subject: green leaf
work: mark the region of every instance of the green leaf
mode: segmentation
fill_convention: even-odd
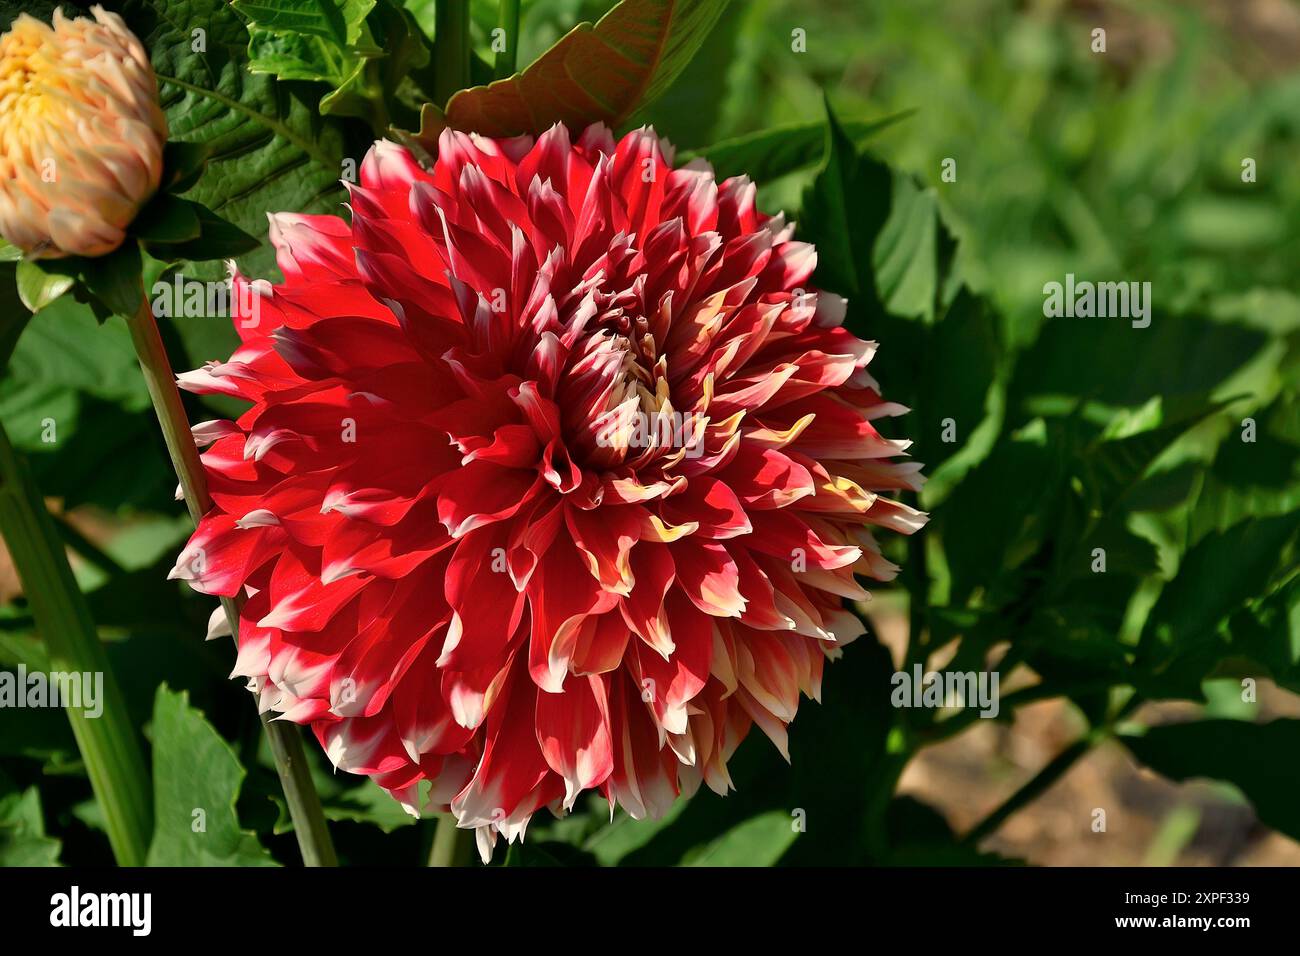
[[[72,765],[79,760],[77,744],[68,720],[60,711],[47,708],[42,710],[20,710],[13,708],[0,708],[0,758],[18,757],[28,760],[47,761],[64,767]]]
[[[77,301],[90,304],[100,320],[111,314],[127,315],[133,313],[140,301],[141,259],[138,244],[129,237],[118,248],[102,257],[68,257],[50,260],[24,260],[18,263],[16,273],[17,292],[22,302],[32,313],[38,313],[70,290]]]
[[[21,793],[10,787],[0,787],[0,867],[49,867],[58,865],[62,841],[46,836],[39,792],[34,785]]]
[[[510,868],[528,867],[537,868],[554,868],[564,865],[542,847],[535,845],[526,845],[521,841],[508,847],[502,866]]]
[[[1245,521],[1226,530],[1209,535],[1187,553],[1177,575],[1162,591],[1149,617],[1147,638],[1159,644],[1168,644],[1189,639],[1215,629],[1220,621],[1252,597],[1266,591],[1274,569],[1285,560],[1288,545],[1300,529],[1300,513],[1271,518]]]
[[[1300,693],[1300,577],[1255,605],[1236,612],[1228,622],[1231,641],[1231,656],[1224,660],[1224,664],[1242,663],[1236,669],[1237,675],[1253,676],[1260,668],[1277,683],[1295,693]]]
[[[1300,839],[1300,801],[1295,800],[1300,788],[1300,762],[1288,756],[1300,752],[1300,719],[1278,719],[1262,724],[1224,719],[1171,724],[1148,729],[1141,735],[1120,738],[1141,762],[1162,774],[1179,781],[1205,777],[1232,783],[1250,800],[1261,822],[1295,839]]]
[[[254,832],[241,829],[235,807],[245,772],[232,749],[199,712],[189,706],[187,692],[175,693],[164,684],[156,692],[152,731],[156,827],[148,855],[149,866],[277,866]]]
[[[160,193],[139,212],[131,227],[132,234],[142,241],[148,243],[169,244],[195,239],[200,235],[201,229],[195,203],[164,193]]]
[[[456,128],[492,136],[540,133],[558,121],[578,130],[598,120],[617,128],[637,110],[664,92],[692,58],[725,8],[727,0],[622,0],[595,24],[580,23],[524,71],[508,78],[458,92],[446,105],[446,123]]]
[[[1020,865],[1022,861],[1003,858],[993,853],[984,853],[962,842],[953,832],[942,815],[932,808],[911,796],[898,796],[891,801],[888,813],[888,827],[891,849],[888,863],[892,866],[961,866]]]
[[[390,833],[398,829],[412,825],[417,821],[390,794],[368,779],[363,785],[344,790],[323,800],[326,819],[337,821],[347,821],[373,824],[384,833]]]
[[[1223,530],[1245,518],[1281,515],[1300,510],[1300,397],[1284,395],[1267,407],[1253,414],[1256,430],[1254,441],[1241,440],[1243,423],[1234,421],[1227,437],[1219,446],[1212,468],[1206,477],[1192,512],[1190,535],[1193,542],[1212,530]]]
[[[942,501],[950,485],[976,463],[980,448],[970,447],[986,417],[990,390],[995,383],[1004,355],[996,313],[983,301],[962,287],[936,324],[926,329],[918,345],[923,354],[915,394],[924,398],[923,402],[910,395],[915,411],[903,419],[904,433],[916,443],[909,453],[924,464],[928,481],[923,492],[927,509]],[[939,466],[960,454],[965,463],[955,463],[941,475]],[[944,440],[945,419],[951,419],[954,441]],[[907,328],[916,333],[916,323],[908,323]],[[910,343],[900,339],[899,346]]]
[[[1217,662],[1233,653],[1223,622],[1253,599],[1269,594],[1275,573],[1295,567],[1295,539],[1300,530],[1300,512],[1275,517],[1243,521],[1224,531],[1209,534],[1188,551],[1175,578],[1165,586],[1148,617],[1139,647],[1138,662],[1149,693],[1170,696],[1199,697],[1199,684]]]
[[[17,289],[20,300],[30,312],[35,313],[40,311],[72,288],[76,276],[64,266],[52,265],[59,260],[21,260],[17,266],[16,277]]]
[[[763,867],[775,865],[799,836],[796,826],[797,820],[791,813],[777,810],[761,814],[737,825],[714,840],[689,852],[682,860],[682,865],[717,867]]]
[[[930,529],[940,529],[952,577],[952,604],[964,604],[979,588],[991,589],[1011,577],[1011,586],[1019,588],[1024,580],[1015,571],[1037,554],[1058,525],[1065,464],[1061,429],[1038,419],[1022,429],[1003,435],[985,460],[969,472],[942,504]],[[988,504],[1002,499],[1009,489],[1015,489],[1015,508],[1008,512]],[[1000,590],[986,598],[986,606],[995,606],[1005,595]]]
[[[931,321],[934,317],[939,278],[937,257],[938,215],[936,194],[933,189],[921,189],[907,177],[899,176],[894,179],[890,216],[882,227],[873,252],[877,292],[891,314]]]
[[[1010,389],[1010,409],[1023,416],[1037,414],[1030,403],[1045,396],[1064,396],[1071,405],[1080,397],[1113,406],[1141,406],[1155,397],[1169,398],[1209,393],[1256,355],[1267,344],[1267,337],[1257,331],[1210,321],[1197,315],[1163,314],[1157,310],[1147,328],[1134,329],[1125,318],[1047,318],[1035,344],[1019,359]],[[1141,355],[1140,365],[1116,360],[1122,355]]]
[[[267,211],[290,210],[300,213],[336,213],[344,194],[339,182],[344,157],[350,154],[345,128],[333,119],[322,119],[302,89],[247,70],[248,31],[242,18],[223,0],[125,0],[120,12],[151,54],[172,139],[178,143],[204,143],[212,149],[202,172],[185,195],[252,236],[265,237]],[[242,264],[247,272],[267,273],[275,266],[272,251],[266,245]],[[218,262],[185,270],[187,275],[207,279],[224,279],[225,268]],[[203,29],[203,51],[192,30]],[[214,249],[197,247],[193,254],[213,254]]]
[[[861,297],[872,303],[879,301],[873,264],[873,249],[877,238],[889,217],[892,176],[888,168],[869,157],[860,156],[827,101],[826,142],[822,164],[815,179],[804,194],[800,220],[818,251],[818,284],[854,299]]]
[[[1081,448],[1069,450],[1075,461],[1072,470],[1078,481],[1063,511],[1055,572],[1063,579],[1092,577],[1090,555],[1097,548],[1105,549],[1107,574],[1126,573],[1140,576],[1160,570],[1154,545],[1150,541],[1132,533],[1127,524],[1151,468],[1180,437],[1224,405],[1195,396],[1182,401],[1155,399],[1135,415],[1112,421],[1129,424],[1125,431],[1108,430]]]
[[[659,832],[671,826],[688,805],[686,801],[678,801],[659,819],[635,820],[623,812],[584,839],[582,849],[590,853],[603,866],[616,866],[622,858],[646,845]],[[608,814],[607,807],[596,806],[588,812],[594,815],[603,814],[608,821]]]
[[[365,18],[375,4],[375,0],[234,0],[232,5],[258,27],[269,30],[316,37],[328,41],[340,47],[355,46],[361,37]]]
[[[169,141],[164,145],[163,158],[164,170],[159,193],[166,194],[184,192],[191,188],[203,172],[206,164],[213,151],[210,143],[202,142],[185,142]]]
[[[1224,407],[1223,403],[1207,401],[1203,396],[1184,401],[1157,399],[1148,404],[1140,418],[1139,430],[1121,434],[1104,433],[1079,456],[1087,473],[1089,489],[1094,493],[1093,510],[1104,512],[1123,504],[1137,491],[1140,481],[1160,456],[1181,436],[1210,415]]]
[[[39,448],[39,414],[36,422],[20,421],[19,407],[25,408],[28,414],[40,413],[40,402],[27,402],[23,396],[76,390],[139,411],[148,407],[149,399],[127,330],[123,324],[112,321],[100,328],[86,309],[69,299],[64,299],[32,319],[13,354],[8,374],[0,387],[0,415],[20,446],[26,447],[28,435]]]
[[[628,126],[652,126],[658,134],[679,148],[705,145],[718,138],[714,131],[725,121],[728,98],[735,94],[733,79],[744,83],[745,66],[737,61],[742,59],[747,42],[746,24],[764,12],[754,4],[728,3],[692,57],[675,79],[654,101],[638,109],[627,121]],[[500,71],[490,79],[508,77],[517,71],[517,66],[512,64],[509,70]],[[536,32],[535,17],[529,16],[529,33]],[[500,6],[503,10],[510,5],[509,0],[501,0]]]
[[[333,88],[319,102],[321,114],[360,117],[380,132],[388,126],[399,85],[415,69],[426,65],[430,55],[411,16],[388,0],[324,0],[235,0],[233,6],[249,18],[249,71],[273,75],[282,80],[321,82]]]
[[[826,123],[821,120],[777,127],[720,141],[698,149],[679,151],[678,162],[702,158],[711,164],[719,180],[738,175],[748,175],[754,182],[762,184],[816,163],[824,155],[828,136]],[[914,110],[906,110],[876,120],[850,119],[840,121],[841,129],[852,143],[859,146],[879,133],[912,114]]]
[[[139,308],[144,294],[141,280],[142,260],[138,244],[129,238],[118,249],[106,256],[83,259],[80,280],[86,291],[111,313],[121,316],[130,316]]]
[[[32,15],[46,22],[50,22],[54,11],[58,4],[49,0],[21,0],[17,2],[13,0],[8,0],[0,4],[0,31],[7,31],[13,21],[19,14],[26,13]]]
[[[152,417],[82,393],[49,396],[49,392],[34,392],[35,408],[19,408],[27,452],[32,469],[45,495],[62,499],[65,510],[89,503],[111,512],[127,509],[173,510],[173,494],[176,482]],[[11,406],[6,401],[0,409],[5,414]],[[62,397],[68,400],[67,411],[62,410]]]
[[[174,241],[146,241],[145,246],[150,255],[165,261],[173,261],[179,259],[194,261],[221,260],[237,257],[258,248],[259,241],[231,222],[218,215],[200,203],[189,203],[189,208],[194,216],[197,232],[194,236]]]

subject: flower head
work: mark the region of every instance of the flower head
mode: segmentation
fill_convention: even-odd
[[[538,808],[569,809],[582,791],[594,788],[635,817],[662,814],[683,790],[729,790],[728,758],[754,723],[782,749],[801,694],[818,697],[823,664],[864,629],[842,600],[866,597],[855,575],[888,581],[897,571],[876,546],[874,528],[912,533],[924,517],[886,494],[920,487],[919,464],[894,461],[908,443],[882,438],[872,422],[906,410],[884,400],[866,367],[876,347],[843,329],[844,299],[806,289],[817,257],[784,220],[757,211],[754,185],[742,176],[719,183],[703,162],[673,169],[671,147],[643,128],[616,141],[598,124],[573,143],[561,125],[539,137],[496,140],[446,130],[431,172],[393,143],[376,143],[350,191],[351,218],[274,214],[270,229],[284,284],[233,278],[259,300],[235,319],[244,342],[231,358],[180,377],[184,387],[252,402],[240,419],[196,425],[215,502],[172,572],[205,593],[245,596],[235,673],[249,678],[264,707],[311,726],[336,767],[373,777],[414,812],[422,784],[489,848],[498,831],[514,839]]]
[[[56,9],[52,27],[27,14],[20,15],[0,40],[0,235],[35,258],[55,258],[70,255],[100,256],[117,249],[140,207],[159,187],[167,125],[159,104],[155,76],[143,48],[118,15],[93,6],[94,19],[67,19]]]

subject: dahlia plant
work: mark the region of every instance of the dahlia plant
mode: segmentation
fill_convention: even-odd
[[[381,141],[369,151],[349,192],[349,218],[275,213],[269,225],[283,284],[234,276],[240,346],[231,357],[180,377],[187,390],[232,396],[252,405],[239,418],[196,425],[213,502],[172,573],[206,594],[248,597],[240,617],[237,675],[248,678],[264,709],[310,726],[336,768],[370,775],[414,813],[423,781],[463,828],[476,828],[485,861],[497,832],[514,840],[539,808],[569,809],[583,790],[596,789],[635,818],[658,816],[701,784],[726,794],[729,758],[754,723],[782,750],[801,695],[818,698],[824,663],[865,630],[843,601],[868,598],[857,577],[890,581],[899,568],[882,555],[875,529],[911,534],[925,518],[891,495],[920,488],[919,464],[897,461],[907,442],[883,438],[872,423],[905,410],[883,398],[867,367],[877,347],[843,329],[844,299],[808,289],[817,254],[782,217],[762,214],[746,176],[718,181],[705,161],[673,167],[673,148],[644,127],[617,139],[599,122],[572,137],[560,123],[535,138],[496,139],[445,129],[427,171],[401,146]]]
[[[599,0],[596,22],[568,23],[566,5],[497,0],[136,0],[17,9],[0,3],[0,289],[12,291],[0,321],[0,528],[18,576],[0,578],[0,744],[22,740],[18,757],[0,747],[0,864],[14,832],[24,858],[55,862],[64,850],[43,824],[58,819],[70,859],[93,859],[100,837],[123,866],[467,862],[475,840],[484,863],[980,863],[1003,823],[1104,740],[1175,776],[1226,775],[1168,728],[1134,725],[1146,701],[1203,699],[1224,675],[1300,687],[1293,656],[1300,518],[1291,486],[1293,333],[1284,314],[1243,332],[1226,321],[1141,326],[1171,359],[1146,378],[1119,370],[1133,326],[1071,325],[966,287],[998,260],[969,216],[968,157],[877,111],[862,75],[817,58],[835,39],[835,11],[711,0]],[[1069,702],[1084,723],[1079,738],[957,835],[905,775],[927,748],[1048,697]],[[26,714],[11,733],[4,684],[16,668],[106,675],[102,720],[64,700],[71,741]],[[1277,830],[1300,833],[1268,781],[1245,774],[1239,785]],[[887,128],[908,139],[913,176],[885,166],[868,142]],[[1260,747],[1243,720],[1186,725],[1247,754]],[[1255,415],[1278,461],[1263,466],[1231,440]],[[972,677],[988,701],[944,695],[935,669]],[[1017,259],[1016,288],[1048,257],[1039,247]],[[1032,218],[1055,223],[1089,206],[1072,198]],[[89,785],[42,789],[31,779],[55,770]],[[970,244],[958,247],[939,211],[952,203]]]
[[[239,417],[205,422],[182,436],[184,413],[141,280],[139,249],[172,260],[211,254],[212,211],[175,196],[195,181],[187,169],[142,213],[163,179],[166,124],[144,49],[118,16],[94,7],[95,20],[19,18],[0,49],[10,85],[0,230],[23,253],[18,284],[25,304],[37,311],[71,287],[102,311],[124,314],[196,529],[169,576],[224,599],[208,630],[233,632],[240,652],[232,674],[248,678],[261,712],[310,726],[334,767],[372,777],[414,815],[430,805],[476,833],[485,862],[498,833],[513,841],[542,806],[562,814],[588,789],[637,818],[662,816],[682,792],[730,789],[727,761],[755,722],[782,752],[801,695],[819,698],[823,665],[865,629],[844,601],[868,598],[857,576],[889,581],[899,568],[883,555],[872,528],[913,533],[925,517],[890,494],[920,488],[919,464],[895,462],[908,443],[883,437],[872,423],[906,410],[884,400],[867,367],[877,346],[844,330],[845,299],[810,287],[817,253],[782,216],[761,212],[748,176],[717,178],[706,159],[675,166],[673,147],[645,126],[616,139],[604,121],[625,117],[684,64],[688,49],[664,60],[655,43],[697,45],[721,5],[691,2],[659,11],[665,36],[638,36],[627,2],[591,33],[607,60],[628,59],[644,73],[643,91],[616,89],[580,124],[565,82],[534,78],[535,71],[588,54],[577,30],[517,78],[465,94],[467,16],[440,3],[435,103],[422,107],[418,131],[373,144],[348,187],[348,217],[272,212],[269,232],[283,284],[231,272],[232,319],[243,344],[228,358],[179,377],[182,388],[250,403]],[[319,106],[322,113],[351,112],[376,66],[369,38],[411,25],[392,14],[349,24],[337,52],[356,67]],[[331,860],[318,803],[278,729],[267,723],[307,862]],[[284,25],[262,7],[249,8],[249,69],[296,78],[302,65],[283,62]],[[38,259],[67,257],[68,268],[41,271]],[[508,74],[514,42],[497,50]],[[373,109],[390,115],[382,88]],[[38,164],[57,171],[38,183]]]

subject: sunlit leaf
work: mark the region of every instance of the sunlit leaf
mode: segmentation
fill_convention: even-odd
[[[688,63],[726,6],[726,0],[622,0],[595,24],[581,23],[533,63],[516,76],[459,92],[446,105],[447,125],[496,137],[541,132],[558,121],[577,129],[599,121],[616,128],[639,108],[661,94]]]

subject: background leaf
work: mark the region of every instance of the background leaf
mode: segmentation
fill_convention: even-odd
[[[62,842],[46,835],[39,791],[35,786],[20,792],[4,777],[0,775],[0,867],[45,867],[58,865]]]
[[[150,51],[172,140],[209,145],[211,152],[206,169],[186,195],[253,236],[265,236],[267,211],[290,210],[302,213],[337,212],[342,198],[343,160],[350,156],[360,162],[360,138],[355,150],[347,127],[318,115],[308,88],[248,72],[247,27],[230,5],[219,0],[124,0],[121,13]],[[250,273],[267,274],[275,265],[268,247],[241,260]],[[200,278],[224,279],[224,265],[216,262],[184,270]]]
[[[1300,719],[1277,719],[1264,724],[1256,724],[1235,720],[1207,720],[1153,727],[1140,736],[1127,736],[1120,738],[1138,759],[1159,772],[1176,780],[1207,778],[1233,783],[1249,799],[1261,821],[1294,838],[1300,839],[1300,806],[1294,798],[1300,783],[1300,763],[1280,756],[1295,753],[1300,746]]]
[[[684,69],[726,6],[726,0],[621,0],[597,24],[581,23],[531,65],[513,77],[458,92],[447,104],[445,114],[447,125],[492,136],[540,133],[558,121],[578,130],[598,120],[617,128],[641,106],[654,101]]]
[[[173,692],[163,684],[157,689],[152,728],[156,826],[147,861],[152,866],[221,866],[276,865],[268,853],[259,844],[255,833],[241,828],[234,808],[245,773],[231,748],[188,702],[188,694]],[[202,811],[205,831],[195,832],[196,811]]]
[[[773,128],[721,141],[695,149],[678,151],[678,162],[683,163],[702,157],[713,166],[716,178],[720,181],[731,176],[746,175],[756,182],[761,183],[782,177],[817,162],[824,154],[827,138],[827,128],[824,122],[815,121]],[[841,128],[847,138],[857,146],[910,115],[910,110],[874,120],[848,119],[841,121]]]

